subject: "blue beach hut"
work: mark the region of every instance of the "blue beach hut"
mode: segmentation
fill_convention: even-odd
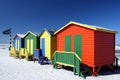
[[[20,48],[24,48],[24,38],[23,40],[24,34],[16,34],[14,38],[14,46],[16,50],[16,52],[19,52]]]

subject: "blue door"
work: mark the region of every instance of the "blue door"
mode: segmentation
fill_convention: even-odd
[[[41,42],[42,46],[42,56],[45,56],[45,40],[46,39],[42,38],[42,44]]]

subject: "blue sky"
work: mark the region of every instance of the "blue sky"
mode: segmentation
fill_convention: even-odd
[[[54,29],[56,30],[60,28],[66,24],[70,21],[74,21],[87,24],[100,26],[118,31],[118,34],[116,34],[116,44],[120,44],[120,1],[118,0],[0,0],[0,39],[0,43],[4,43],[9,42],[9,38],[7,35],[3,35],[2,32],[2,31],[11,27],[12,29],[12,34],[13,36],[18,33],[20,33],[25,34],[26,32],[30,30],[30,31],[39,33],[45,28],[50,29]]]

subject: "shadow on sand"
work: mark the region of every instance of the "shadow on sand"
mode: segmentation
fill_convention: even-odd
[[[115,65],[113,70],[109,69],[109,67],[107,66],[103,66],[100,70],[96,77],[102,75],[111,75],[120,74],[120,66],[118,66],[116,67]],[[62,66],[62,69],[69,71],[73,71],[73,68],[72,67]],[[86,77],[91,76],[92,76],[92,74],[90,75],[86,75]]]
[[[101,68],[98,74],[99,75],[109,75],[120,74],[120,66],[114,66],[114,68],[115,69],[111,70],[106,66],[105,66]]]

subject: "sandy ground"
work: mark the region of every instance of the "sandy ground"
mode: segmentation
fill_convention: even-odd
[[[35,63],[32,61],[27,61],[23,59],[19,60],[21,59],[16,59],[12,57],[9,56],[9,52],[8,49],[0,49],[0,80],[84,80],[83,78],[79,77],[77,76],[79,75],[74,75],[72,71],[70,71],[63,69],[54,69],[52,65],[41,65],[37,63]],[[97,77],[89,76],[85,79],[88,80],[120,80],[120,68],[119,70],[111,71],[107,70],[107,72],[102,71],[102,73],[98,76]]]

